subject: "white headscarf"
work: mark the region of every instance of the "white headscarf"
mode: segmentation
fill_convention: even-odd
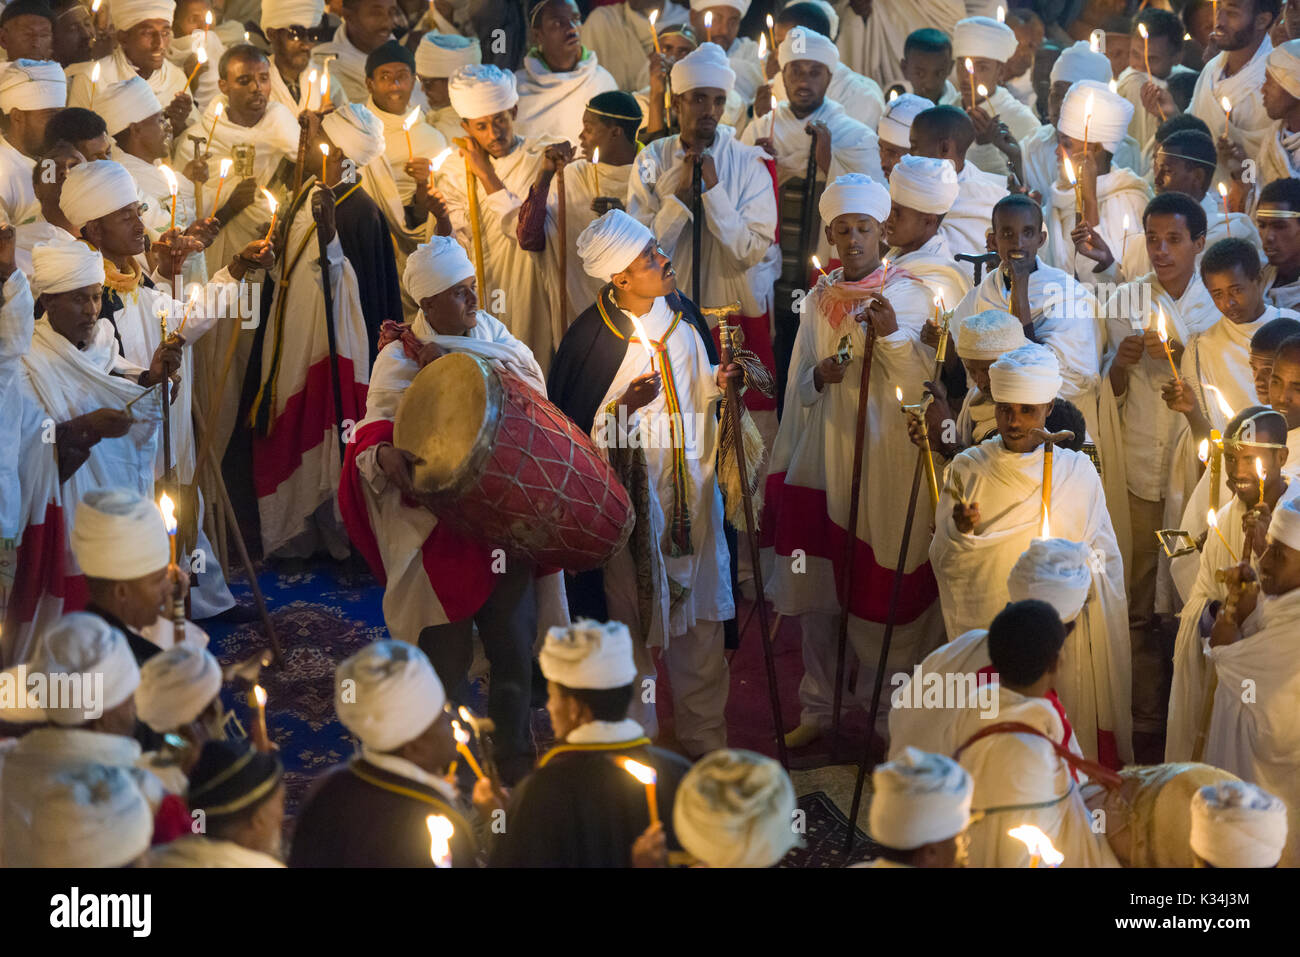
[[[170,559],[170,545],[165,523],[157,504],[133,491],[122,489],[94,489],[85,494],[76,509],[70,543],[73,554],[85,575],[92,578],[127,581],[153,574],[166,567]]]
[[[34,245],[32,250],[33,270],[32,293],[38,296],[44,293],[55,294],[104,283],[105,277],[102,255],[82,240],[52,240]]]
[[[183,642],[149,658],[140,668],[140,683],[135,693],[138,718],[156,732],[164,733],[195,721],[219,693],[222,682],[221,668],[214,656],[206,649]]]
[[[865,174],[859,173],[848,173],[840,176],[823,191],[818,206],[822,222],[828,226],[836,217],[848,213],[869,215],[882,224],[888,216],[891,208],[890,194],[888,190]]]
[[[105,121],[110,136],[115,136],[129,126],[162,112],[162,107],[147,81],[136,74],[126,80],[108,85],[103,92],[96,96],[95,109]]]
[[[946,756],[924,752],[908,746],[896,760],[878,766],[873,773],[869,827],[872,838],[891,849],[908,850],[949,839],[963,832],[969,823],[973,788],[972,778],[962,766]]]
[[[340,720],[367,747],[380,752],[392,751],[424,733],[441,713],[446,700],[443,687],[429,660],[418,647],[404,642],[389,639],[375,642],[343,662],[337,669],[335,684],[335,707]]]
[[[730,7],[737,10],[743,18],[751,6],[751,0],[691,0],[689,9],[700,12],[717,7]]]
[[[580,618],[569,626],[549,628],[539,656],[539,665],[545,678],[569,689],[598,690],[620,688],[630,684],[636,679],[637,669],[634,660],[630,633],[626,625],[616,622],[601,623]]]
[[[431,31],[424,34],[415,52],[416,73],[421,77],[432,78],[450,78],[462,67],[481,64],[482,56],[480,43],[477,39],[453,34],[444,34]]]
[[[60,208],[77,232],[87,223],[107,215],[138,201],[135,182],[128,171],[119,163],[109,160],[97,160],[75,166],[68,171],[60,196]]]
[[[346,157],[358,166],[364,166],[384,153],[385,147],[383,124],[363,103],[345,103],[324,116],[321,122],[321,129]]]
[[[171,0],[110,0],[110,9],[113,25],[117,31],[127,31],[143,21],[152,19],[165,20],[169,25],[174,21],[175,3]]]
[[[935,104],[930,100],[913,93],[902,93],[888,103],[879,121],[878,134],[880,140],[902,149],[910,149],[910,129],[913,119],[921,112],[933,108]]]
[[[831,71],[835,70],[840,61],[838,50],[834,42],[817,32],[802,26],[797,26],[790,29],[779,46],[778,59],[783,67],[795,61],[806,60],[821,63]]]
[[[1191,799],[1190,847],[1198,857],[1217,868],[1272,868],[1278,863],[1286,843],[1288,824],[1286,805],[1276,797],[1251,783],[1240,781],[1226,781],[1200,788]]]
[[[324,11],[324,0],[262,0],[260,23],[263,30],[295,26],[314,27],[321,23]]]
[[[951,160],[926,157],[910,154],[902,157],[895,165],[889,177],[889,191],[891,200],[901,206],[929,214],[945,214],[950,211],[958,196],[960,188],[955,167]]]
[[[993,401],[1003,403],[1045,404],[1052,402],[1057,396],[1063,384],[1056,355],[1050,349],[1035,343],[1028,343],[999,357],[989,369],[990,384]]]
[[[983,58],[1004,62],[1010,60],[1018,48],[1018,41],[1011,27],[993,18],[982,16],[963,18],[956,23],[953,32],[953,52],[958,61],[966,57]]]
[[[153,832],[153,816],[148,802],[128,768],[78,762],[58,768],[31,787],[22,789],[22,797],[15,795],[6,811],[5,865],[12,867],[117,868],[130,863],[148,850]]]
[[[794,789],[788,775],[777,761],[750,751],[720,748],[698,761],[683,778],[677,790],[673,814],[674,831],[685,850],[712,868],[766,868],[777,864],[798,841],[791,819],[796,806]]]
[[[1090,80],[1108,85],[1112,77],[1112,69],[1110,61],[1104,54],[1093,50],[1088,42],[1080,40],[1063,50],[1054,64],[1050,73],[1050,80],[1053,84],[1059,82],[1076,83],[1083,80]]]
[[[1092,102],[1091,121],[1086,123],[1087,137],[1090,141],[1101,143],[1107,151],[1114,153],[1123,141],[1134,112],[1134,105],[1126,98],[1110,90],[1107,84],[1083,79],[1072,86],[1064,98],[1057,127],[1065,135],[1078,140],[1084,139],[1088,103]]]
[[[403,280],[406,289],[416,303],[442,292],[465,279],[475,275],[474,267],[462,246],[450,236],[434,236],[426,243],[420,245],[409,255],[404,269]]]
[[[958,356],[963,359],[984,361],[997,359],[1004,354],[1027,344],[1029,340],[1025,337],[1022,324],[1011,314],[1000,310],[990,309],[972,315],[961,320],[957,331],[956,346]]]
[[[1266,57],[1266,72],[1293,97],[1300,99],[1300,39],[1294,39],[1275,47]]]
[[[1291,499],[1275,511],[1269,525],[1267,537],[1270,541],[1277,542],[1296,550],[1300,550],[1300,500]]]
[[[612,209],[591,222],[577,237],[576,250],[588,275],[602,281],[607,281],[630,266],[655,237],[646,226],[623,210]]]
[[[55,702],[47,702],[46,717],[50,722],[63,726],[78,726],[95,717],[86,713],[93,710],[106,711],[121,705],[132,696],[140,682],[140,671],[126,637],[99,615],[86,612],[76,612],[64,615],[38,638],[35,655],[27,666],[28,674],[40,673],[48,675],[93,675],[95,682],[102,675],[102,700],[94,702],[95,709],[86,707],[87,702],[60,702],[66,707],[51,707]]]
[[[729,65],[726,54],[719,45],[706,41],[674,64],[671,71],[671,87],[676,94],[699,88],[715,88],[730,92],[734,86],[736,75]]]
[[[1044,601],[1054,607],[1063,623],[1067,623],[1077,618],[1087,600],[1092,584],[1091,548],[1086,544],[1060,539],[1033,539],[1016,562],[1007,578],[1009,601],[1016,602],[1032,598]]]
[[[515,74],[501,70],[496,65],[473,64],[459,69],[451,77],[448,87],[448,94],[451,106],[462,119],[470,120],[493,115],[510,109],[518,103]]]
[[[57,62],[20,59],[11,63],[0,75],[0,109],[7,113],[14,109],[26,111],[63,108],[66,104],[67,82],[62,66]]]

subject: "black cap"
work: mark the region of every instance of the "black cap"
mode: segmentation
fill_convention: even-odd
[[[396,40],[389,40],[375,49],[367,56],[365,64],[365,74],[367,78],[371,77],[376,69],[390,63],[405,63],[414,73],[415,67],[415,61],[413,53],[405,46]]]
[[[55,20],[54,12],[46,0],[15,0],[8,4],[0,15],[0,25],[6,24],[16,17],[24,15],[40,16],[46,18],[53,24]]]
[[[187,799],[191,810],[202,809],[208,816],[215,817],[238,813],[258,803],[273,791],[283,775],[283,768],[278,756],[257,751],[247,741],[207,741],[191,774]]]

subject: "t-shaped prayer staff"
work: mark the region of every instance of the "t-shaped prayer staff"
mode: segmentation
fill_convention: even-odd
[[[1042,515],[1041,538],[1050,538],[1050,507],[1052,476],[1053,451],[1056,444],[1073,440],[1075,436],[1074,431],[1064,430],[1050,433],[1043,429],[1035,428],[1030,430],[1030,435],[1041,438],[1044,443],[1043,485],[1042,492]]]

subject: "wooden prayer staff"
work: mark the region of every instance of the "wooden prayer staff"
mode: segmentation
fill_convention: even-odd
[[[272,750],[266,723],[266,709],[267,693],[261,685],[257,683],[250,691],[248,695],[248,703],[255,713],[255,719],[252,723],[252,734],[254,747],[259,751],[266,753]]]
[[[1066,430],[1050,433],[1042,429],[1032,429],[1030,434],[1042,438],[1044,445],[1044,454],[1040,538],[1051,538],[1050,521],[1050,514],[1053,468],[1053,453],[1055,444],[1072,440],[1075,436],[1072,431]]]
[[[557,239],[558,245],[560,308],[562,328],[567,330],[570,320],[569,300],[567,287],[568,263],[567,240],[567,200],[565,186],[564,166],[560,165],[556,172],[557,210]]]
[[[644,786],[649,816],[650,826],[658,824],[660,819],[657,806],[656,791],[657,774],[653,768],[629,758],[623,758],[618,761],[625,771]]]
[[[932,507],[937,507],[939,495],[937,479],[932,450],[929,445],[928,428],[924,411],[925,407],[923,402],[910,405],[904,403],[901,387],[896,387],[896,397],[904,414],[915,417],[919,424],[922,435],[922,444],[919,451],[924,457],[924,464],[930,492]]]
[[[783,767],[789,769],[788,757],[785,742],[773,647],[774,632],[768,617],[758,535],[758,530],[745,453],[741,390],[740,384],[733,379],[727,379],[725,406],[731,422],[732,453],[736,460],[750,550],[755,592],[755,605],[759,616],[765,668],[772,712],[777,755]],[[722,347],[721,363],[724,368],[733,361],[735,352],[734,342],[735,328],[727,322],[724,314],[719,316],[719,336]],[[740,307],[740,302],[723,307],[727,314]],[[704,309],[706,315],[713,310]]]
[[[486,777],[468,745],[470,735],[461,725],[459,721],[453,720],[452,725],[458,753],[463,757],[470,768],[479,780]]]
[[[479,206],[477,182],[473,173],[468,153],[471,147],[469,138],[457,138],[452,141],[465,152],[465,185],[469,218],[471,229],[477,291],[480,301],[484,301],[487,295],[482,242],[482,229]]]

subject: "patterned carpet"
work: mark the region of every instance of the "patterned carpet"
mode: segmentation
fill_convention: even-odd
[[[315,775],[347,759],[357,746],[333,714],[333,673],[340,662],[370,642],[388,636],[381,609],[382,590],[368,573],[349,566],[322,561],[300,574],[284,575],[263,567],[258,577],[285,655],[286,668],[263,670],[261,681],[268,694],[267,721],[270,737],[279,748],[286,769],[287,811],[292,818]],[[844,795],[852,789],[851,769],[827,768],[820,772],[794,772],[800,807],[805,813],[805,846],[790,853],[782,867],[840,867],[846,862],[842,851],[848,803]],[[771,713],[756,620],[731,663],[731,688],[727,712],[730,744],[774,754]],[[791,728],[798,720],[797,686],[802,673],[796,623],[783,623],[776,644],[776,662],[784,722]],[[207,622],[213,653],[224,663],[248,658],[265,646],[260,623],[236,625]],[[554,740],[546,710],[533,712],[532,736],[539,754]],[[225,701],[247,728],[250,711],[245,701],[226,690]],[[670,688],[659,699],[663,731],[671,730]],[[859,829],[850,862],[868,856],[869,843]],[[230,585],[237,598],[252,601],[247,580],[235,579]],[[475,683],[476,711],[482,708],[483,682]]]

